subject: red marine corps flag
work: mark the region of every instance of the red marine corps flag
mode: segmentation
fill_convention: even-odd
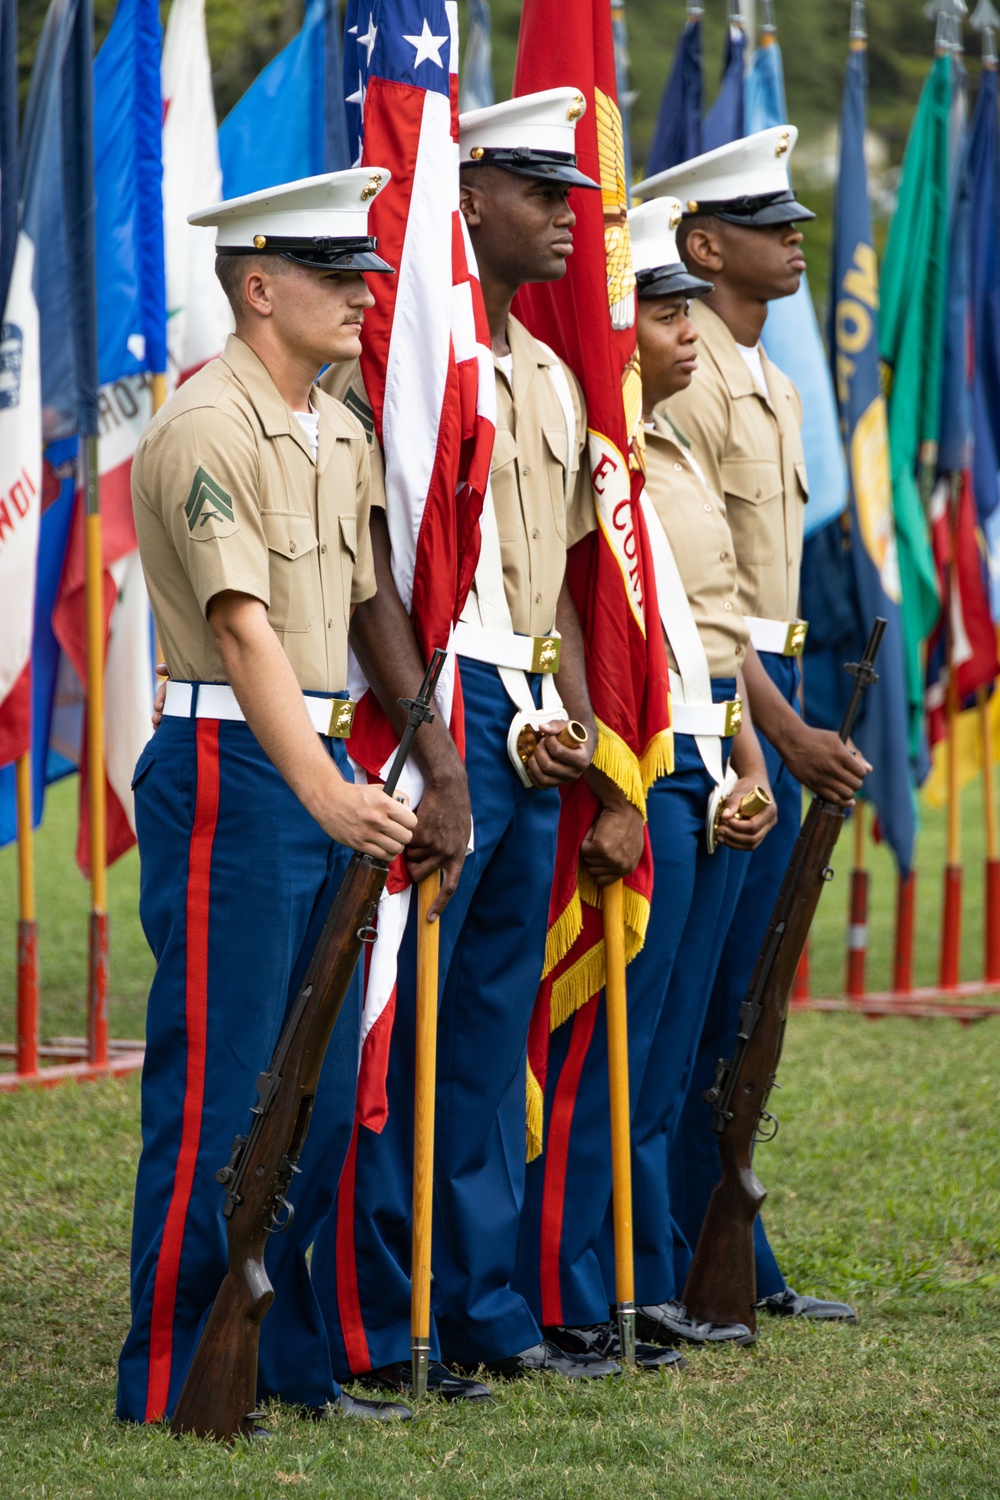
[[[567,85],[583,90],[587,107],[575,130],[579,169],[601,183],[601,193],[574,195],[574,252],[562,281],[523,287],[514,308],[518,316],[568,364],[581,383],[586,398],[590,464],[599,528],[569,552],[567,576],[584,632],[589,687],[600,736],[594,762],[645,814],[645,793],[654,780],[672,768],[668,669],[648,539],[642,516],[641,389],[635,332],[635,285],[628,232],[623,132],[617,101],[611,14],[606,0],[524,0],[513,91],[517,95]],[[549,1033],[600,991],[606,977],[599,891],[579,865],[579,849],[600,808],[595,796],[582,781],[564,791],[544,976],[529,1036],[528,1111],[529,1157],[541,1150],[542,1102]],[[625,883],[626,957],[631,959],[643,945],[652,885],[652,864],[647,837],[644,859]]]

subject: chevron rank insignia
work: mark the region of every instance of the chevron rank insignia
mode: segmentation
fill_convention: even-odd
[[[232,498],[203,466],[198,466],[185,506],[185,514],[189,530],[193,537],[199,539],[229,535],[237,529]]]

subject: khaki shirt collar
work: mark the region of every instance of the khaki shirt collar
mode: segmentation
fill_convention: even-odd
[[[732,398],[737,399],[748,396],[756,396],[760,399],[766,399],[773,408],[773,399],[763,398],[728,326],[715,311],[700,301],[697,306],[696,322],[703,346],[715,362]],[[762,360],[769,392],[773,390],[769,376],[769,362],[762,349]]]
[[[529,390],[538,369],[558,363],[556,356],[531,335],[528,331],[512,314],[507,323],[507,339],[513,362],[513,392],[515,408],[522,411]]]
[[[265,435],[272,438],[285,435],[291,437],[313,463],[312,448],[299,422],[278,391],[265,365],[247,343],[234,334],[230,334],[221,357],[243,387],[258,416]],[[325,468],[338,437],[351,438],[357,435],[345,412],[321,394],[312,402],[319,415],[318,434],[319,453],[317,467],[321,474]]]

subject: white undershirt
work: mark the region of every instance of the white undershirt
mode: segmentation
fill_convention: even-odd
[[[512,351],[503,356],[495,356],[496,363],[506,378],[511,387],[513,383],[513,360]]]
[[[308,412],[295,411],[294,414],[312,448],[314,461],[318,461],[318,414],[311,406]]]
[[[753,378],[756,389],[764,398],[768,397],[768,390],[761,357],[760,345],[747,346],[737,343],[736,345]]]

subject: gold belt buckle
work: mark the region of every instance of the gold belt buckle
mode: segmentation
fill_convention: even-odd
[[[331,703],[331,712],[327,733],[330,738],[346,739],[350,736],[356,704],[353,700],[344,700],[334,699]]]
[[[533,637],[531,671],[537,673],[556,673],[559,669],[561,650],[561,637]]]
[[[800,619],[789,624],[787,632],[783,654],[787,656],[802,656],[804,645],[808,629],[808,622]]]
[[[726,703],[726,709],[724,733],[724,737],[731,737],[736,735],[740,732],[742,723],[742,699],[738,697]]]

